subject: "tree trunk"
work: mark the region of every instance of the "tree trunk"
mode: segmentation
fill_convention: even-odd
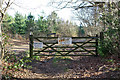
[[[1,68],[0,73],[0,80],[2,79],[2,70],[1,72],[2,68],[2,63],[1,59],[3,58],[2,53],[2,35],[1,26],[2,22],[0,20],[0,70]]]
[[[1,31],[2,24],[2,20],[0,23],[0,56],[2,59],[4,55],[2,53],[2,29]]]

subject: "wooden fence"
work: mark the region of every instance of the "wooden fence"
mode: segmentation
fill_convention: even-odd
[[[72,44],[70,45],[62,45],[58,44],[58,37],[35,37],[32,35],[30,35],[30,42],[29,46],[30,44],[29,50],[30,48],[30,57],[37,56],[98,56],[98,37],[99,39],[98,35],[90,37],[71,37],[72,39]],[[41,42],[43,43],[43,47],[38,49],[34,49],[34,43],[37,42]]]

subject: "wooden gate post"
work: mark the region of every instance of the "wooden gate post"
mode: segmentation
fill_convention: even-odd
[[[103,47],[104,45],[103,46],[104,42],[104,32],[100,32],[100,47]],[[102,50],[101,48],[102,52],[104,51]]]
[[[100,42],[101,46],[103,46],[104,34],[103,32],[100,32]]]
[[[98,33],[96,36],[96,56],[98,56]]]
[[[30,55],[31,59],[33,56],[33,36],[32,31],[29,36],[30,43],[29,44],[29,49],[30,53],[29,51]]]

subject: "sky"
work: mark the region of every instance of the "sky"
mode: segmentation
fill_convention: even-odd
[[[48,3],[52,0],[17,0],[14,2],[18,5],[17,6],[13,4],[9,10],[8,11],[9,15],[15,16],[14,15],[16,11],[17,13],[17,11],[22,14],[25,15],[25,14],[28,15],[31,11],[31,14],[35,16],[37,19],[38,15],[40,15],[43,11],[45,14],[41,16],[47,16],[53,11],[57,9],[53,7],[48,5]],[[65,21],[68,20],[70,20],[68,21],[72,20],[72,16],[71,18],[72,14],[71,9],[61,9],[63,10],[56,11],[56,12],[60,18],[64,19]]]

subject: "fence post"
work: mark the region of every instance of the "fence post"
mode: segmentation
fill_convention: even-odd
[[[29,37],[30,42],[29,45],[30,56],[32,59],[33,55],[33,35],[31,31]]]
[[[103,45],[104,36],[103,32],[100,32],[100,43],[102,47]]]
[[[96,34],[96,56],[98,56],[98,34]]]
[[[100,47],[101,47],[105,46],[103,45],[104,43],[104,33],[102,32],[100,32]],[[102,52],[104,51],[102,50],[101,48]]]

